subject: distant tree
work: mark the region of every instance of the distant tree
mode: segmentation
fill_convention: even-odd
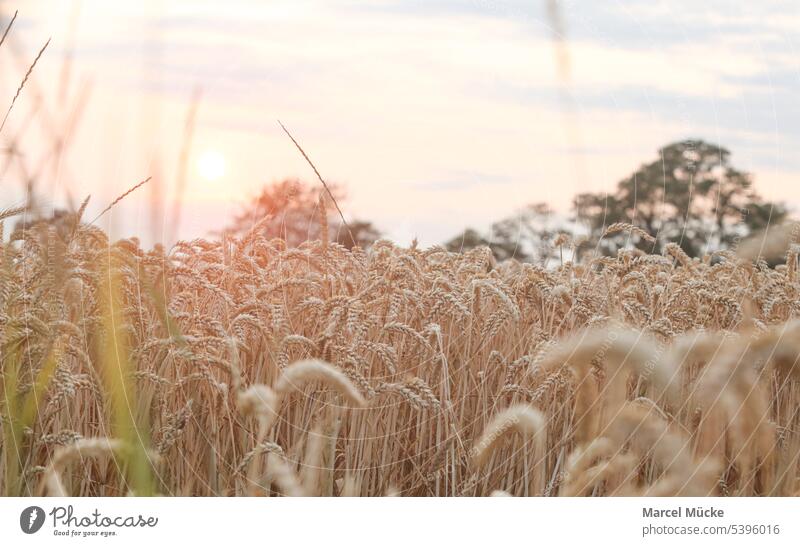
[[[555,228],[552,218],[554,212],[546,203],[536,203],[525,207],[517,213],[492,224],[487,235],[483,235],[474,229],[469,228],[449,241],[445,245],[449,251],[462,252],[478,246],[489,246],[497,260],[515,259],[524,262],[536,261],[544,263],[553,257],[556,250],[553,244],[556,238],[564,230]]]
[[[376,229],[372,223],[367,221],[360,221],[356,220],[348,223],[348,228],[340,224],[336,230],[335,241],[348,249],[352,249],[354,244],[363,249],[368,248],[381,237],[380,231]]]
[[[294,247],[309,239],[319,239],[321,232],[319,190],[303,183],[297,179],[286,179],[263,186],[259,195],[249,202],[228,227],[226,231],[237,234],[247,233],[253,226],[261,222],[260,228],[267,239],[280,238],[285,240],[288,246]]]
[[[612,254],[627,243],[630,236],[627,232],[601,237],[606,227],[617,222],[626,222],[644,229],[656,238],[656,243],[650,243],[633,235],[631,242],[640,249],[659,251],[669,242],[676,242],[689,256],[701,256],[704,251],[730,247],[739,238],[773,223],[781,222],[787,215],[785,205],[766,202],[752,189],[752,176],[736,169],[730,163],[730,152],[722,147],[699,140],[685,140],[660,148],[658,159],[642,166],[629,177],[619,182],[614,193],[586,193],[578,195],[573,202],[576,220],[587,224],[590,233],[589,242],[606,254]]]
[[[350,230],[341,225],[341,220],[330,198],[319,199],[324,189],[306,184],[297,179],[285,179],[264,186],[258,196],[245,206],[226,229],[228,233],[239,234],[248,233],[257,223],[267,239],[277,238],[284,239],[288,247],[295,247],[306,241],[320,239],[322,235],[322,214],[327,218],[329,238],[351,249],[355,238],[356,245],[366,248],[381,235],[370,222],[354,221],[349,223]],[[344,199],[344,193],[340,186],[328,184],[335,198],[340,204]]]
[[[480,246],[491,246],[491,243],[473,228],[466,228],[463,232],[457,235],[445,243],[445,247],[452,252],[464,252]],[[491,250],[495,253],[495,248]]]

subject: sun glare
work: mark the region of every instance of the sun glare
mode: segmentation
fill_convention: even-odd
[[[198,173],[203,180],[214,181],[218,180],[224,176],[226,171],[226,165],[225,158],[218,151],[206,151],[198,158],[196,166]]]

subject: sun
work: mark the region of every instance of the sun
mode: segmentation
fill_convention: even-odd
[[[212,150],[202,153],[199,157],[196,164],[197,171],[200,177],[208,181],[214,181],[218,180],[224,176],[226,171],[226,164],[224,156],[220,153]]]

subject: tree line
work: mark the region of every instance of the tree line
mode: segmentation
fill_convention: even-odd
[[[732,166],[730,152],[723,147],[700,140],[683,140],[662,147],[654,160],[641,166],[629,176],[618,182],[612,192],[582,193],[575,196],[570,215],[560,218],[545,202],[527,205],[511,216],[495,221],[485,232],[470,227],[443,244],[451,251],[464,251],[483,245],[491,249],[498,260],[513,259],[526,262],[546,262],[563,257],[562,252],[565,241],[571,241],[571,252],[595,251],[605,255],[615,255],[620,248],[635,247],[648,252],[661,252],[668,243],[676,243],[692,258],[711,251],[729,248],[739,239],[768,226],[784,221],[788,212],[784,203],[766,201],[754,189],[752,175]],[[227,231],[236,233],[250,230],[257,222],[269,237],[283,237],[289,246],[296,246],[307,240],[320,238],[325,224],[331,239],[350,249],[354,244],[366,249],[382,235],[370,220],[352,220],[344,227],[335,215],[331,199],[320,199],[319,189],[294,178],[265,186],[259,195],[236,216]],[[627,223],[647,233],[642,234],[630,229],[607,234],[607,228],[618,223]],[[340,186],[333,186],[334,197],[340,202],[345,196]]]

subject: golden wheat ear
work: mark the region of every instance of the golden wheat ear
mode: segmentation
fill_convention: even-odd
[[[247,416],[251,415],[258,418],[260,425],[262,439],[264,434],[270,429],[276,418],[279,404],[279,399],[273,390],[265,385],[256,384],[237,394],[237,405],[242,415]]]
[[[296,362],[290,365],[284,370],[275,386],[275,391],[280,395],[287,395],[302,388],[307,384],[316,381],[326,385],[341,394],[344,399],[354,407],[365,407],[366,402],[359,392],[346,376],[338,369],[329,363],[315,359],[309,359]]]
[[[50,462],[46,468],[40,486],[40,494],[48,496],[70,496],[69,490],[65,487],[61,478],[61,474],[70,463],[87,459],[92,459],[113,457],[118,454],[124,454],[125,449],[131,448],[121,440],[102,437],[96,438],[82,438],[67,446],[62,447],[56,450]],[[160,458],[158,454],[148,450],[147,455],[151,463],[157,462]]]
[[[525,404],[519,404],[506,409],[494,416],[485,429],[479,440],[474,445],[472,451],[472,459],[475,466],[480,467],[486,463],[489,457],[493,453],[504,437],[512,432],[516,432],[527,438],[533,438],[537,444],[543,444],[546,440],[546,419],[541,412]]]

